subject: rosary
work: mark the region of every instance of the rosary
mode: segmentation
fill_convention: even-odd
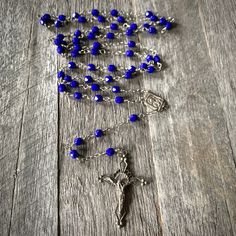
[[[103,129],[97,129],[85,136],[81,136],[77,133],[71,137],[65,146],[69,156],[73,159],[81,163],[98,157],[105,156],[111,157],[115,155],[120,159],[119,167],[115,174],[109,175],[101,175],[98,181],[108,183],[116,189],[118,201],[115,212],[118,227],[123,226],[126,213],[125,206],[125,190],[128,185],[139,183],[142,185],[148,184],[145,180],[134,176],[128,168],[128,152],[122,148],[109,147],[103,152],[94,154],[90,156],[82,155],[82,148],[89,145],[89,141],[93,139],[98,139],[122,126],[127,126],[131,123],[144,119],[150,115],[166,110],[168,106],[167,102],[160,96],[150,91],[139,89],[133,90],[125,88],[119,84],[124,85],[123,81],[130,80],[145,73],[151,74],[159,72],[162,68],[162,61],[156,50],[145,47],[140,43],[134,41],[136,35],[141,34],[149,34],[153,36],[164,33],[172,28],[174,23],[174,18],[169,17],[165,18],[153,13],[152,11],[147,11],[143,14],[134,15],[130,12],[124,12],[113,9],[109,12],[92,9],[91,12],[82,11],[73,13],[71,17],[63,15],[54,16],[47,13],[41,16],[39,23],[49,29],[54,33],[60,30],[69,31],[73,28],[73,32],[65,33],[57,33],[52,37],[48,41],[54,44],[58,53],[68,61],[67,65],[62,66],[57,73],[58,83],[58,92],[72,99],[79,101],[85,100],[99,104],[103,103],[107,104],[114,103],[121,106],[125,103],[129,103],[133,105],[138,105],[145,106],[147,111],[139,114],[131,114],[124,120],[110,127]],[[78,60],[85,55],[89,55],[99,57],[99,55],[112,55],[139,60],[139,65],[133,65],[126,67],[119,65],[109,64],[105,66],[90,63],[87,65]],[[86,75],[81,75],[83,71],[87,71]]]

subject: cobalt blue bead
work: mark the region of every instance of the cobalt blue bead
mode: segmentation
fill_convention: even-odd
[[[69,75],[65,75],[64,80],[67,82],[71,82],[72,81],[72,77]]]
[[[77,81],[73,80],[70,82],[70,86],[73,88],[74,88],[78,87],[79,83]]]
[[[132,30],[136,30],[138,27],[136,23],[132,23],[131,22],[130,27]]]
[[[71,69],[75,69],[76,67],[76,66],[75,62],[72,61],[68,63],[68,68]]]
[[[153,59],[155,63],[159,63],[161,59],[160,58],[158,55],[155,55],[153,58]]]
[[[94,56],[99,54],[99,49],[97,48],[93,48],[95,47],[91,48],[90,52],[92,56],[93,55]]]
[[[133,34],[133,30],[130,28],[129,27],[126,31],[126,36],[132,36]]]
[[[58,20],[57,19],[54,23],[54,25],[57,29],[58,28],[62,27],[62,22]]]
[[[65,84],[59,84],[58,87],[58,91],[62,93],[66,91],[66,87]]]
[[[91,90],[94,91],[99,91],[100,89],[100,88],[99,84],[92,84],[91,86]]]
[[[129,57],[133,57],[134,55],[134,51],[132,50],[127,50],[126,52],[126,56]]]
[[[120,93],[120,87],[118,86],[112,86],[112,92],[115,93]]]
[[[93,43],[93,48],[95,48],[100,49],[101,47],[101,43],[96,41]]]
[[[74,94],[74,98],[78,100],[82,99],[82,93],[78,92],[75,92]]]
[[[111,16],[116,17],[117,17],[119,13],[118,12],[116,9],[112,9],[110,12]]]
[[[79,156],[79,152],[78,154],[77,150],[70,150],[69,155],[72,159],[77,159]]]
[[[90,40],[94,40],[95,38],[95,34],[91,32],[89,32],[87,36],[88,39]]]
[[[149,11],[146,11],[145,14],[146,17],[149,18],[152,16],[153,16],[153,12]]]
[[[114,33],[110,32],[109,31],[106,35],[106,38],[109,39],[114,39],[115,37]]]
[[[99,11],[96,9],[92,9],[91,14],[96,17],[99,16]]]
[[[73,37],[72,40],[73,45],[74,44],[78,44],[80,40],[79,39],[78,37]]]
[[[153,56],[151,55],[147,55],[146,58],[147,63],[148,62],[153,61]]]
[[[124,77],[125,75],[125,79],[129,79],[132,78],[132,72],[128,71],[126,71]]]
[[[130,66],[128,70],[129,71],[132,73],[134,73],[136,71],[136,67],[134,66]]]
[[[62,44],[62,40],[55,38],[54,40],[54,44],[58,46],[60,46]]]
[[[58,18],[60,21],[65,21],[66,20],[66,16],[64,15],[59,15]]]
[[[82,49],[81,45],[77,44],[73,46],[73,49],[79,52],[81,49],[82,51]]]
[[[62,34],[57,34],[56,39],[57,37],[57,39],[62,41],[63,40],[65,36]]]
[[[150,17],[150,19],[152,22],[156,22],[160,19],[155,15],[154,15]]]
[[[96,66],[93,64],[88,64],[87,69],[90,71],[95,71],[96,70]]]
[[[75,12],[72,14],[72,18],[74,19],[78,19],[79,15],[80,17],[79,13]]]
[[[124,98],[120,96],[116,96],[115,99],[115,103],[120,104],[124,102]]]
[[[136,46],[136,45],[135,41],[128,41],[128,47],[132,48]]]
[[[134,122],[138,120],[138,115],[136,114],[132,114],[129,116],[129,120],[132,122]]]
[[[104,16],[100,15],[99,15],[97,19],[99,23],[104,23],[106,20]]]
[[[97,137],[101,137],[105,134],[104,133],[101,129],[97,129],[96,131],[95,129],[94,135]]]
[[[100,33],[99,32],[99,27],[98,26],[94,26],[91,28],[91,32],[94,34]]]
[[[79,137],[76,137],[74,140],[74,145],[79,146],[83,144],[84,142],[83,138]]]
[[[99,94],[98,94],[94,96],[94,100],[97,102],[102,102],[103,100],[103,96]]]
[[[155,72],[155,67],[153,66],[149,66],[147,70],[148,73],[152,73]]]
[[[87,21],[86,17],[82,16],[79,16],[78,18],[78,22],[81,23],[85,23]]]
[[[166,18],[164,17],[160,18],[159,21],[160,25],[165,25],[167,22]]]
[[[118,16],[117,19],[118,22],[121,23],[125,23],[125,18],[122,16]]]
[[[75,49],[74,49],[72,50],[71,51],[71,57],[75,58],[79,56],[79,51]]]
[[[108,83],[114,82],[113,81],[113,77],[111,75],[107,75],[106,77],[105,75],[105,82]]]
[[[115,149],[113,148],[108,148],[106,151],[106,155],[109,156],[113,156],[115,153]]]
[[[87,83],[92,83],[93,81],[92,76],[88,75],[86,76],[84,76],[84,82]]]
[[[57,76],[58,78],[62,78],[62,80],[65,76],[65,75],[64,71],[60,70],[62,71],[58,71]]]
[[[144,23],[143,26],[146,30],[147,29],[150,27],[150,24],[146,23]]]
[[[58,55],[59,54],[61,54],[65,52],[65,48],[64,47],[59,45],[57,48]]]
[[[167,22],[165,25],[166,30],[170,30],[172,27],[172,23],[171,22]]]
[[[115,23],[111,23],[110,25],[110,29],[113,30],[118,30],[118,25]]]
[[[148,30],[149,33],[152,34],[156,34],[157,33],[157,29],[153,26],[150,26]]]
[[[141,63],[140,65],[140,69],[144,70],[148,68],[148,65],[145,63]]]
[[[51,20],[51,18],[50,14],[46,13],[40,18],[47,23]]]
[[[81,31],[78,29],[76,29],[74,33],[74,36],[78,37],[81,36]]]
[[[108,71],[113,72],[115,72],[117,68],[116,67],[115,65],[111,64],[109,65],[108,66]]]

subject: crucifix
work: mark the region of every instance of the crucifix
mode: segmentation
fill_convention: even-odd
[[[115,213],[117,219],[117,223],[118,227],[122,227],[123,225],[123,221],[126,214],[126,211],[124,207],[125,197],[125,189],[127,186],[136,182],[140,182],[141,186],[142,186],[148,183],[143,179],[133,176],[127,168],[128,168],[127,158],[126,157],[124,153],[121,159],[120,165],[120,169],[114,174],[110,176],[108,175],[103,175],[99,177],[99,181],[102,182],[106,182],[114,186],[117,192],[118,197],[118,201]]]

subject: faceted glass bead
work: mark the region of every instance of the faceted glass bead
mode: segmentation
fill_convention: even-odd
[[[54,23],[54,25],[57,29],[58,28],[62,27],[62,22],[58,20],[57,19]]]
[[[82,145],[84,141],[83,138],[79,137],[76,137],[74,140],[74,145],[78,146]]]
[[[77,150],[70,150],[69,155],[72,159],[77,159],[79,156],[79,152],[78,154]]]
[[[113,30],[118,30],[118,25],[115,23],[111,23],[110,25],[110,29]]]
[[[87,21],[86,17],[82,16],[80,16],[79,15],[78,20],[79,23],[83,23],[87,22]]]
[[[116,17],[117,17],[119,13],[118,12],[116,9],[112,9],[110,12],[111,16]]]
[[[75,92],[74,94],[74,98],[78,100],[82,99],[82,93],[78,92]]]
[[[115,93],[120,93],[120,87],[118,86],[113,86],[112,88],[112,92]]]
[[[113,77],[111,75],[107,75],[106,77],[105,75],[105,82],[108,83],[114,82],[113,81]]]
[[[148,73],[152,73],[155,72],[155,67],[153,66],[149,66],[147,70]]]
[[[156,22],[160,19],[155,15],[154,15],[150,17],[150,19],[152,22]]]
[[[66,16],[64,15],[59,15],[58,18],[60,21],[65,21],[66,20]]]
[[[69,75],[65,75],[64,80],[67,82],[71,82],[72,81],[72,77]]]
[[[59,78],[64,78],[65,76],[65,75],[64,71],[58,71],[57,76]]]
[[[159,21],[160,25],[165,25],[167,22],[166,18],[164,17],[160,18]]]
[[[120,96],[116,96],[115,99],[115,103],[120,104],[124,102],[124,98]]]
[[[148,30],[149,33],[152,34],[156,34],[157,33],[157,29],[153,26],[150,26]]]
[[[109,65],[108,66],[108,71],[113,72],[115,72],[117,69],[115,65],[111,64]]]
[[[62,93],[66,91],[66,87],[65,84],[59,84],[58,86],[58,90],[61,94]]]
[[[129,57],[133,57],[134,55],[134,51],[132,50],[127,50],[126,52],[126,56]]]
[[[135,41],[128,41],[128,47],[132,48],[136,46],[136,45]]]
[[[104,23],[106,20],[104,16],[100,15],[99,15],[97,19],[99,23]]]
[[[91,14],[96,17],[99,16],[99,11],[96,9],[92,9]]]
[[[102,130],[100,129],[95,130],[95,133],[94,133],[96,137],[102,137],[104,134]]]
[[[103,100],[103,99],[102,95],[98,94],[94,96],[94,100],[97,102],[102,102]]]
[[[73,79],[70,83],[70,85],[73,89],[74,88],[78,87],[78,82],[74,80]]]
[[[172,23],[171,22],[167,22],[165,25],[166,30],[170,30],[172,27]]]
[[[81,31],[78,29],[76,29],[74,33],[74,36],[78,37],[81,36]]]
[[[108,148],[106,151],[106,155],[109,156],[113,156],[115,153],[115,149],[113,148]]]
[[[145,63],[141,63],[140,65],[140,69],[144,70],[148,68],[148,65]]]
[[[92,83],[93,81],[92,77],[89,75],[88,76],[84,76],[84,79],[85,83]]]
[[[159,55],[155,55],[153,58],[154,62],[159,63],[161,59],[160,59]]]
[[[94,26],[91,28],[91,32],[94,34],[100,33],[99,32],[99,27],[98,26]]]
[[[99,84],[92,84],[91,86],[91,90],[94,91],[99,91],[100,89],[100,88]]]
[[[106,38],[109,39],[114,39],[115,37],[114,33],[110,32],[109,31],[106,35]]]
[[[146,17],[149,18],[154,15],[153,14],[151,11],[146,11],[145,14]]]
[[[75,62],[72,61],[68,63],[68,68],[71,69],[75,69],[76,67],[76,66]]]
[[[87,69],[90,71],[95,71],[96,70],[96,66],[93,64],[88,64]]]
[[[121,23],[125,23],[125,18],[122,16],[118,16],[117,19],[118,22]]]
[[[132,30],[136,30],[138,27],[136,23],[132,23],[131,22],[130,27]]]
[[[131,114],[129,118],[130,121],[133,122],[137,121],[138,119],[138,115],[136,114]]]

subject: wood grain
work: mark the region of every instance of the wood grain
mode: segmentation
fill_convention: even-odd
[[[124,2],[120,0],[95,2],[83,1],[39,1],[31,2],[23,0],[17,1],[1,1],[0,41],[2,50],[1,58],[0,121],[0,235],[131,235],[215,235],[236,235],[236,129],[235,56],[235,1],[220,2],[200,0],[196,1],[179,0],[158,2],[153,0],[145,2],[139,1]],[[97,180],[99,175],[113,173],[117,167],[117,158],[107,158],[95,159],[89,163],[79,164],[65,157],[64,143],[76,129],[82,135],[92,132],[96,128],[105,128],[125,119],[129,113],[141,113],[146,109],[139,106],[99,106],[89,103],[79,103],[57,94],[56,70],[67,61],[56,56],[54,48],[46,40],[52,33],[39,26],[37,15],[46,11],[57,14],[62,13],[69,15],[74,11],[93,8],[106,9],[115,8],[140,12],[150,9],[176,18],[178,25],[169,33],[154,39],[141,35],[138,40],[148,47],[157,47],[167,66],[163,71],[153,77],[145,76],[130,83],[123,84],[127,88],[145,88],[161,94],[166,98],[170,106],[168,111],[150,117],[148,121],[143,121],[136,125],[120,129],[99,141],[91,142],[87,154],[103,151],[110,146],[124,147],[129,151],[132,170],[136,175],[150,178],[150,184],[144,187],[134,186],[129,189],[130,195],[128,199],[130,205],[125,228],[118,229],[115,224],[114,210],[116,205],[115,192],[110,186],[99,184]],[[128,65],[130,61],[114,56],[92,61],[105,65],[109,63]],[[91,61],[90,57],[82,59],[84,63]]]

